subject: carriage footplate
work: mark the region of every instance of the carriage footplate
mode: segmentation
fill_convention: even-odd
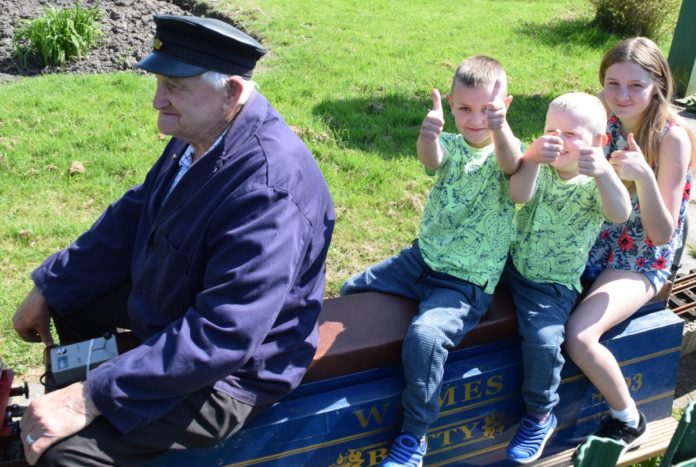
[[[668,306],[675,314],[686,320],[691,321],[696,320],[696,270],[691,270],[688,274],[682,275],[678,275],[673,285],[671,293],[668,300]]]

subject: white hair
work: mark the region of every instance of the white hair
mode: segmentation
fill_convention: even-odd
[[[226,74],[214,71],[207,71],[200,76],[204,81],[214,89],[221,90],[226,87],[228,79],[233,75],[226,75]],[[258,86],[254,81],[242,78],[243,87],[239,102],[241,105],[245,105],[252,93]]]
[[[561,110],[573,112],[577,116],[583,119],[589,130],[593,133],[604,133],[606,128],[607,114],[605,108],[600,99],[595,96],[582,92],[570,92],[557,97],[549,105],[549,109],[555,108]]]

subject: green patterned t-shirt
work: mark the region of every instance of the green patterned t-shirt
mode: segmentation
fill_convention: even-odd
[[[599,191],[594,179],[583,175],[579,175],[569,180],[562,180],[555,169],[543,163],[539,168],[535,196],[516,213],[517,235],[511,247],[511,254],[515,267],[527,279],[542,283],[559,283],[576,291],[581,292],[580,277],[585,267],[589,250],[596,239],[604,218]]]
[[[482,287],[488,293],[492,293],[504,266],[514,231],[513,226],[514,206],[509,193],[509,178],[500,168],[493,152],[493,145],[478,149],[470,147],[460,134],[441,133],[440,142],[445,151],[445,160],[436,173],[437,179],[428,197],[420,227],[419,244],[424,260],[433,270],[451,275]]]

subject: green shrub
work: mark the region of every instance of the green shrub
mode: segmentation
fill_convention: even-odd
[[[672,25],[668,20],[674,18],[676,10],[681,2],[677,0],[589,0],[595,10],[595,21],[606,30],[626,37],[631,36],[644,36],[656,40],[666,33]]]
[[[44,11],[44,15],[35,19],[26,21],[26,25],[16,30],[13,37],[14,54],[26,63],[28,59],[38,59],[41,65],[63,65],[68,58],[79,57],[88,50],[98,44],[103,35],[97,21],[101,14],[97,6],[83,10],[77,2],[73,8],[60,10],[50,7]]]
[[[685,110],[689,111],[690,112],[696,112],[696,94],[692,94],[681,99],[676,99],[676,102],[683,106]]]

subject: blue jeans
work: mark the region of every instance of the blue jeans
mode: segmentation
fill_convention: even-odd
[[[500,282],[511,290],[518,320],[518,330],[522,340],[523,375],[522,394],[528,411],[534,414],[548,414],[559,401],[557,390],[560,383],[561,370],[565,362],[560,349],[565,337],[565,325],[577,299],[577,292],[558,283],[538,283],[527,279],[517,271],[511,260],[508,260]]]
[[[665,268],[667,269],[637,272],[635,273],[644,274],[651,284],[656,294],[660,292],[665,284],[671,279],[671,268]],[[582,276],[583,284],[586,285],[591,284],[599,275],[603,271],[602,267],[596,264],[588,264]]]
[[[437,272],[428,267],[421,256],[417,241],[412,246],[403,249],[399,255],[387,259],[350,278],[341,288],[341,295],[345,295],[369,291],[376,291],[403,296],[420,302],[418,314],[413,318],[403,342],[402,353],[402,362],[406,386],[402,395],[403,418],[402,429],[416,436],[424,436],[432,423],[437,420],[439,413],[438,400],[448,351],[456,347],[467,333],[476,326],[488,308],[492,297],[484,292],[482,288],[447,274]]]

